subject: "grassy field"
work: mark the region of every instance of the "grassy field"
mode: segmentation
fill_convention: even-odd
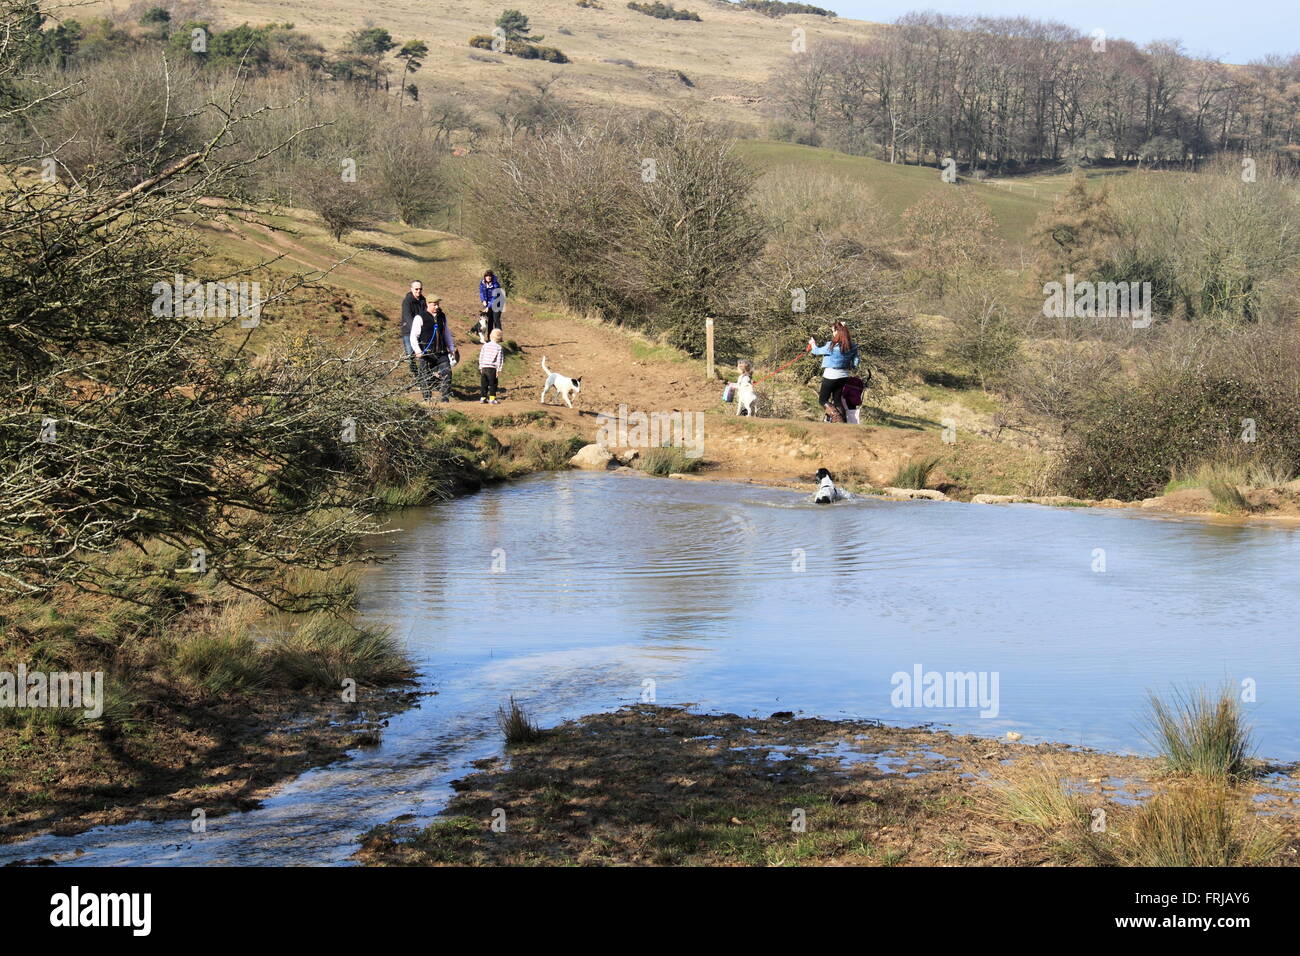
[[[721,0],[678,0],[677,7],[698,12],[703,22],[659,20],[628,9],[625,0],[602,0],[601,8],[579,8],[574,0],[452,0],[432,6],[412,0],[397,0],[377,6],[346,0],[223,0],[217,7],[216,26],[289,21],[333,49],[353,30],[372,25],[387,28],[399,43],[412,39],[424,40],[432,51],[414,79],[424,95],[453,92],[468,105],[555,75],[561,78],[557,91],[563,98],[591,104],[616,104],[641,108],[695,108],[721,119],[756,123],[758,90],[779,60],[790,54],[792,28],[805,29],[809,48],[823,39],[865,38],[877,27],[861,21],[802,15],[774,19],[739,9]],[[572,62],[559,65],[494,54],[467,46],[470,35],[490,34],[496,18],[506,7],[519,7],[530,19],[533,33],[544,37],[544,44],[562,49]],[[67,14],[85,18],[111,5],[100,0]]]
[[[929,193],[953,187],[943,182],[937,168],[892,164],[865,157],[854,156],[827,149],[773,141],[747,140],[738,142],[738,153],[762,170],[791,166],[828,173],[861,183],[871,189],[884,210],[894,223],[908,207]],[[1018,243],[1025,239],[1035,219],[1050,206],[1054,196],[1068,185],[1069,175],[1034,176],[1032,187],[1039,192],[1036,196],[1027,189],[1007,189],[989,185],[965,184],[961,188],[973,190],[989,207],[998,224],[998,235],[1007,242]],[[1030,181],[1017,179],[1016,184]]]

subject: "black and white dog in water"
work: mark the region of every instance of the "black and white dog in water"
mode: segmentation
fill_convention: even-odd
[[[824,468],[819,468],[816,474],[816,478],[819,484],[813,501],[818,504],[828,504],[848,497],[834,485],[832,477],[828,470]]]
[[[572,408],[572,398],[580,394],[581,378],[571,378],[549,370],[546,363],[546,357],[542,358],[542,369],[547,375],[539,401],[544,405],[549,390],[554,389],[568,407]]]

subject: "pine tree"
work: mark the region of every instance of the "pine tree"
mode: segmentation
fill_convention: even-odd
[[[1068,190],[1058,198],[1052,210],[1039,217],[1033,232],[1033,240],[1039,251],[1037,266],[1038,277],[1044,281],[1061,281],[1064,275],[1073,274],[1080,280],[1088,279],[1100,271],[1108,260],[1111,246],[1120,235],[1119,223],[1110,205],[1108,192],[1104,187],[1095,192],[1090,191],[1083,174],[1075,174]]]

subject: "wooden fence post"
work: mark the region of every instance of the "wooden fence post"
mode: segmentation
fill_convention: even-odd
[[[711,381],[716,377],[715,370],[714,345],[714,317],[706,317],[706,374]]]

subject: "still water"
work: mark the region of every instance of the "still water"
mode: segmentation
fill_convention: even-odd
[[[0,862],[43,856],[80,864],[324,864],[345,862],[365,829],[405,813],[422,822],[436,814],[471,761],[500,752],[494,709],[511,694],[544,724],[641,700],[760,715],[781,709],[828,717],[871,717],[898,724],[932,723],[960,732],[1053,740],[1105,750],[1146,753],[1142,713],[1147,693],[1192,685],[1254,687],[1255,702],[1245,704],[1261,757],[1300,760],[1300,531],[1287,527],[1158,518],[1129,511],[864,500],[817,507],[790,491],[724,484],[567,472],[540,476],[404,515],[376,545],[388,558],[361,585],[361,615],[404,638],[431,695],[392,722],[379,745],[293,780],[256,811],[209,819],[207,834],[190,834],[188,820],[106,827],[68,838],[44,837],[0,848]],[[992,700],[939,700],[947,706],[917,707],[896,674],[976,673]]]

